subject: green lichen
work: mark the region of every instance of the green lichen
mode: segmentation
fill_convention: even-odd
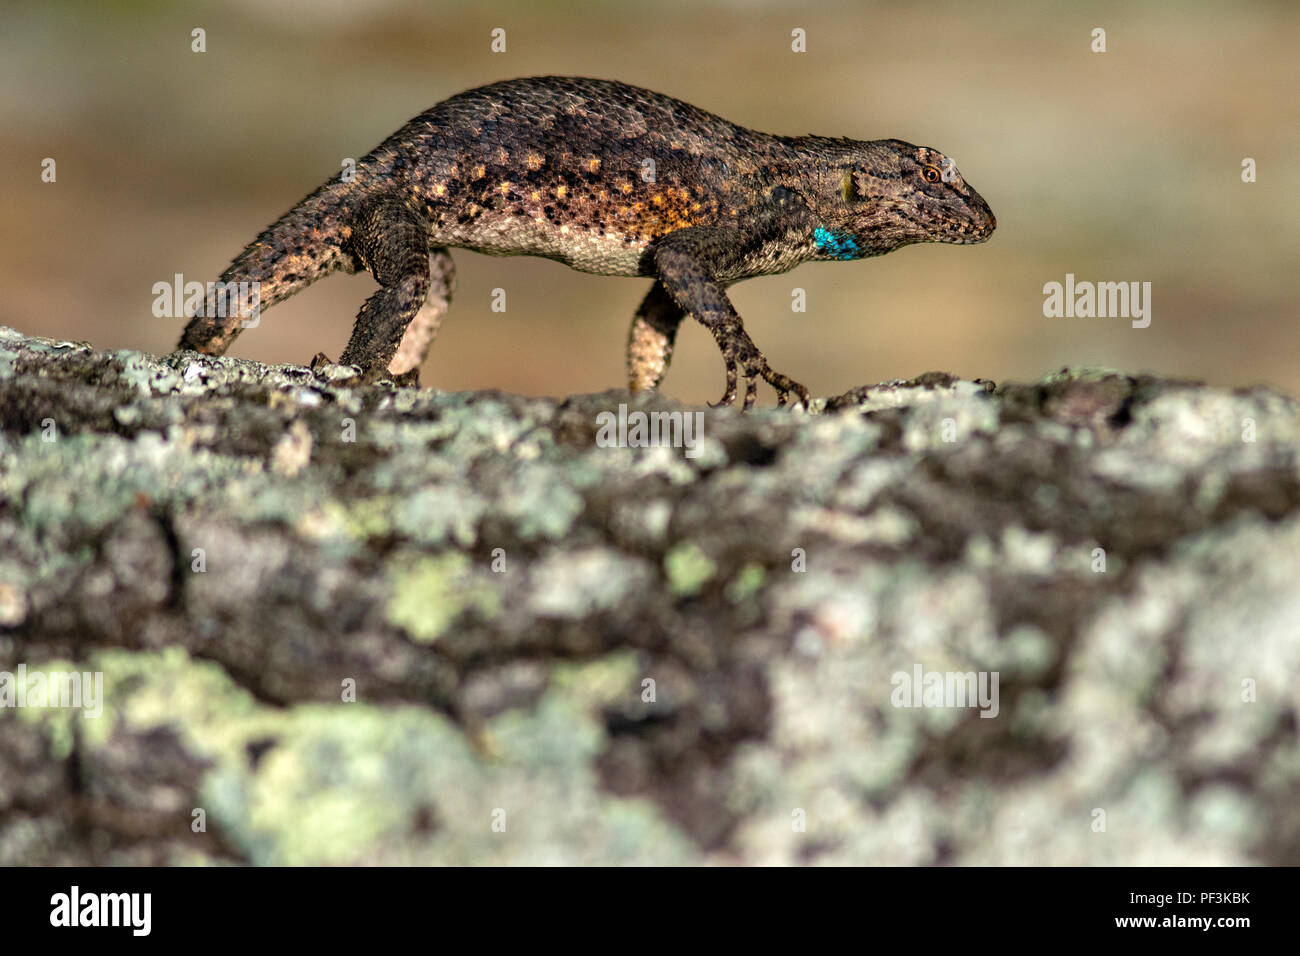
[[[727,587],[726,594],[729,600],[738,604],[743,602],[757,593],[761,588],[766,578],[766,572],[762,565],[750,562],[743,566]]]
[[[388,607],[388,621],[402,628],[417,642],[432,643],[440,637],[462,613],[473,610],[486,617],[493,617],[500,610],[500,596],[496,590],[475,579],[471,572],[469,559],[460,553],[448,553],[434,557],[416,559],[413,564],[402,568],[400,559],[394,559],[399,568],[392,574],[392,593]]]
[[[664,568],[668,578],[669,590],[675,597],[689,597],[698,594],[717,572],[717,564],[694,542],[684,542],[675,546],[664,556]]]

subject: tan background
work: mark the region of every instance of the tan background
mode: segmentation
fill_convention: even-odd
[[[1300,3],[760,3],[435,3],[410,0],[242,0],[220,3],[7,3],[0,32],[0,229],[0,324],[111,348],[172,349],[182,323],[151,316],[152,285],[174,275],[208,281],[266,224],[422,109],[462,89],[513,76],[558,73],[617,78],[677,96],[745,125],[773,132],[901,138],[951,154],[998,215],[999,231],[986,246],[913,246],[876,261],[815,264],[732,288],[734,302],[773,366],[823,394],[934,369],[999,380],[1034,377],[1065,364],[1089,363],[1239,384],[1270,382],[1300,392],[1300,328],[1296,295],[1300,166]],[[495,259],[458,251],[459,291],[422,379],[443,389],[493,388],[552,396],[621,386],[625,328],[649,280],[590,277],[545,260]],[[263,360],[304,362],[320,349],[337,358],[372,280],[334,276],[269,312],[231,353]],[[1044,319],[1042,285],[1071,272],[1079,279],[1152,282],[1152,327],[1134,331],[1124,319]],[[665,389],[682,400],[712,400],[721,392],[722,363],[706,332],[686,326]],[[1259,182],[1242,184],[1239,164],[1246,155],[1259,161]],[[1090,30],[1107,29],[1109,53],[1090,53]],[[207,53],[190,53],[190,29],[207,29]],[[508,53],[488,50],[493,27],[507,29]],[[40,183],[40,161],[57,159],[58,183]],[[790,53],[790,30],[807,30],[808,53]],[[507,289],[508,313],[489,311],[494,287]],[[790,312],[793,287],[807,289],[808,312]]]

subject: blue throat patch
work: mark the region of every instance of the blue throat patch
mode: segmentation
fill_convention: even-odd
[[[835,259],[846,260],[857,258],[859,254],[856,241],[849,233],[835,232],[820,226],[814,231],[814,238],[819,250]]]

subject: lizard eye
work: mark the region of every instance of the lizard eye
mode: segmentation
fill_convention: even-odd
[[[934,184],[940,182],[942,177],[938,169],[932,166],[926,166],[922,171],[923,177],[927,183]]]

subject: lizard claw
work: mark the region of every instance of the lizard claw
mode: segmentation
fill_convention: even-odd
[[[786,407],[791,391],[797,396],[797,403],[806,411],[810,411],[810,397],[806,388],[800,384],[792,381],[786,380],[789,386],[788,390],[784,389],[778,388],[778,407]]]
[[[757,383],[760,378],[773,387],[777,397],[777,407],[785,407],[792,392],[806,411],[809,406],[809,393],[804,386],[784,375],[775,372],[768,367],[765,361],[745,370],[747,386],[744,409],[748,410],[754,404],[757,388]]]
[[[764,364],[760,367],[745,368],[744,375],[746,387],[742,408],[747,411],[755,405],[759,378],[765,381],[776,390],[778,407],[786,407],[792,393],[796,396],[798,403],[807,411],[810,406],[810,397],[807,389],[801,384],[779,373],[775,373]],[[737,397],[737,373],[734,366],[729,365],[727,371],[727,389],[721,399],[709,407],[727,407],[733,405]]]
[[[807,389],[801,384],[785,376],[775,372],[765,366],[762,376],[777,392],[777,401],[778,407],[786,407],[791,392],[795,394],[806,412],[809,408],[810,397]]]
[[[729,359],[726,362],[726,390],[718,402],[709,405],[714,408],[731,406],[734,402],[737,394],[737,367],[735,362]]]
[[[726,371],[726,390],[721,400],[714,407],[733,405],[737,395],[738,366],[745,380],[746,389],[742,409],[747,411],[755,405],[758,381],[762,379],[773,387],[777,393],[778,407],[785,407],[790,393],[796,394],[806,410],[809,406],[809,395],[805,387],[789,378],[772,370],[764,357],[741,327],[737,318],[729,325],[725,323],[712,330],[722,352]]]

